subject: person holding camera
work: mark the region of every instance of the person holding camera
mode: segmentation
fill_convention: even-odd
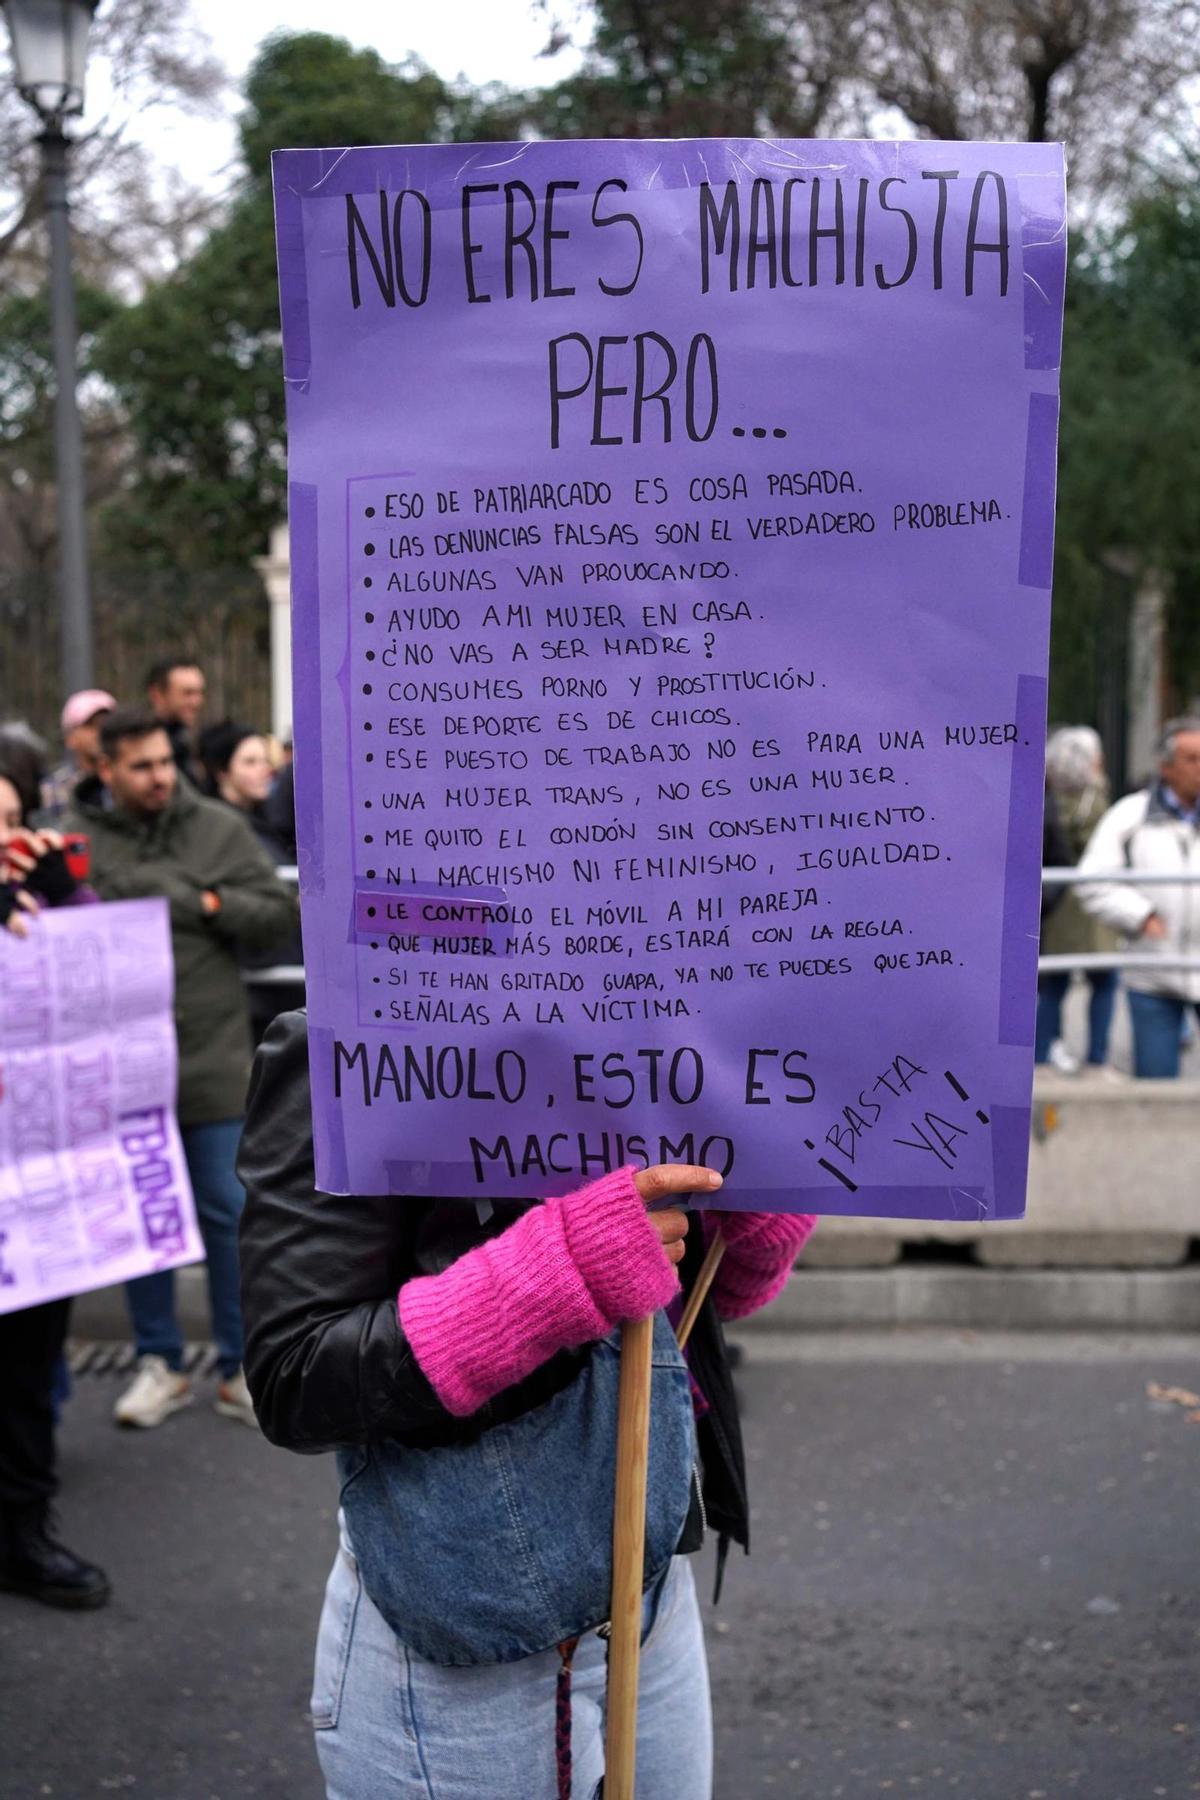
[[[0,1588],[61,1608],[88,1609],[104,1605],[111,1589],[105,1572],[57,1541],[52,1534],[49,1508],[56,1493],[54,1386],[68,1327],[70,1299],[64,1298],[0,1315]],[[0,763],[0,928],[19,938],[27,938],[41,909],[96,899],[78,878],[85,846],[65,840],[55,831],[28,831],[25,821],[37,805],[37,793],[23,793],[22,771]]]

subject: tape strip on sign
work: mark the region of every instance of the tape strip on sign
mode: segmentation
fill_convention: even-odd
[[[987,1109],[990,1115],[995,1206],[994,1218],[1018,1218],[1024,1215],[1023,1197],[1025,1193],[1030,1149],[1031,1107],[1000,1105],[989,1105]]]
[[[338,1108],[313,1110],[314,1149],[318,1165],[329,1170],[329,1180],[322,1182],[322,1192],[343,1195],[350,1193],[348,1174],[343,1113]],[[333,1067],[335,1059],[335,1033],[333,1028],[309,1025],[310,1060],[321,1059],[326,1067]]]
[[[1056,451],[1057,441],[1058,399],[1053,393],[1035,393],[1029,396],[1018,578],[1019,584],[1025,587],[1050,589],[1052,578]]]
[[[1045,678],[1027,675],[1018,677],[1015,713],[1017,739],[1012,752],[1007,840],[1005,861],[998,1033],[1000,1045],[1028,1046],[1033,1044],[1040,928],[1041,822],[1044,790],[1044,740],[1048,685]]]
[[[1024,295],[1025,368],[1039,370],[1058,370],[1061,359],[1063,292],[1065,279],[1066,223],[1059,212],[1057,221],[1046,213],[1042,191],[1048,184],[1025,174],[1018,182],[1021,207],[1021,247]],[[1055,200],[1060,194],[1055,185]]]
[[[284,371],[285,382],[307,384],[311,365],[310,332],[302,198],[296,188],[288,187],[280,190],[276,200],[276,228],[277,256],[280,274],[281,316],[283,325]],[[293,550],[293,568],[297,564]]]

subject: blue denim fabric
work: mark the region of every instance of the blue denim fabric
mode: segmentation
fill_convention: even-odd
[[[1098,1066],[1107,1063],[1109,1039],[1119,980],[1116,970],[1091,970],[1085,972],[1089,986],[1087,1063]],[[1062,1005],[1070,984],[1070,971],[1061,971],[1040,976],[1038,983],[1035,1047],[1035,1063],[1048,1063],[1051,1045],[1061,1034]]]
[[[342,1547],[328,1581],[315,1661],[312,1712],[318,1754],[329,1800],[555,1800],[555,1686],[560,1664],[556,1650],[511,1663],[452,1669],[424,1661],[399,1642],[365,1592],[354,1558]],[[636,1780],[638,1800],[711,1800],[712,1726],[704,1640],[690,1564],[676,1557],[644,1603],[639,1688]],[[605,1645],[594,1631],[581,1638],[572,1669],[572,1800],[594,1800],[604,1773]]]
[[[365,1589],[397,1637],[420,1657],[441,1665],[467,1666],[526,1658],[607,1620],[609,1606],[620,1334],[596,1343],[577,1376],[548,1402],[509,1422],[488,1426],[473,1440],[423,1450],[386,1441],[338,1452],[344,1516]],[[694,1419],[686,1366],[664,1313],[655,1318],[646,1540],[647,1587],[667,1565],[680,1539],[688,1509],[695,1450]]]
[[[231,1120],[183,1128],[181,1136],[192,1185],[200,1230],[205,1246],[214,1339],[222,1378],[230,1377],[242,1364],[243,1347],[238,1250],[238,1224],[244,1204],[244,1192],[234,1172],[242,1120]],[[182,1367],[184,1343],[176,1315],[174,1272],[169,1270],[132,1280],[125,1286],[138,1355],[160,1355],[176,1371]]]
[[[1134,1042],[1134,1073],[1139,1079],[1178,1078],[1180,1070],[1183,1024],[1187,1003],[1171,996],[1143,992],[1131,989],[1128,994]]]

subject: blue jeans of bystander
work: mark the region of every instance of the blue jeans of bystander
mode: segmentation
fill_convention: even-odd
[[[1167,995],[1147,993],[1131,989],[1128,995],[1134,1042],[1134,1075],[1142,1079],[1179,1078],[1184,1017],[1190,1003]]]
[[[329,1800],[555,1800],[555,1691],[561,1659],[554,1651],[508,1663],[463,1667],[438,1666],[405,1650],[364,1591],[355,1560],[343,1543],[327,1585],[315,1663],[312,1715]],[[637,1742],[638,1800],[710,1800],[712,1779],[711,1712],[703,1634],[690,1563],[675,1557],[656,1591],[644,1603]],[[579,1641],[572,1674],[572,1800],[593,1800],[604,1773],[606,1645],[593,1631]]]
[[[238,1227],[245,1196],[234,1170],[242,1123],[237,1119],[183,1128],[181,1135],[194,1195],[199,1226],[205,1245],[213,1331],[221,1377],[227,1378],[241,1366],[243,1349],[238,1250]],[[176,1313],[174,1272],[169,1270],[129,1281],[126,1289],[138,1355],[159,1355],[176,1371],[182,1366],[184,1344]]]

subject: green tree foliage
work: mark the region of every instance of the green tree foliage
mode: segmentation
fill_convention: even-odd
[[[10,290],[0,303],[0,515],[4,524],[5,560],[12,566],[42,571],[49,567],[55,546],[53,420],[54,379],[49,304],[44,291],[30,294]],[[77,293],[82,411],[89,466],[95,490],[112,493],[119,478],[121,430],[112,408],[95,382],[97,337],[120,309],[113,297],[83,283]]]
[[[393,70],[376,53],[312,32],[268,40],[250,72],[239,130],[244,179],[228,215],[192,257],[113,320],[97,346],[97,363],[122,405],[136,449],[129,487],[105,513],[102,548],[110,554],[198,568],[241,565],[265,550],[269,530],[283,513],[285,472],[283,392],[270,182],[270,152],[275,148],[432,141],[452,135],[462,104],[438,78],[418,65]]]
[[[546,136],[582,137],[743,135],[812,136],[819,131],[851,66],[861,34],[861,6],[854,0],[812,0],[802,7],[779,6],[759,0],[603,0],[595,7],[594,32],[578,74],[527,100],[527,123]]]
[[[1108,671],[1103,666],[1119,656],[1127,593],[1149,575],[1164,580],[1168,600],[1169,666],[1176,705],[1200,692],[1200,506],[1200,233],[1200,188],[1168,189],[1134,203],[1120,231],[1093,237],[1073,259],[1065,323],[1052,706],[1057,716],[1095,716]]]

